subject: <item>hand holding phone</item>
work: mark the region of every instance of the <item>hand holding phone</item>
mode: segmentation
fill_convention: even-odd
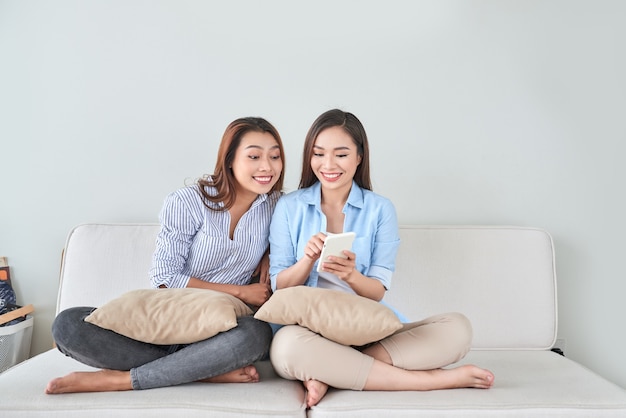
[[[331,234],[326,237],[317,267],[317,272],[322,272],[322,264],[329,261],[327,257],[332,256],[346,258],[346,257],[343,253],[344,250],[351,250],[352,244],[356,235],[354,232],[344,232],[346,233]]]

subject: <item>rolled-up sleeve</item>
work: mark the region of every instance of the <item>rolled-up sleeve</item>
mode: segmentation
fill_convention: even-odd
[[[395,262],[400,242],[398,230],[398,223],[395,208],[389,200],[383,200],[384,203],[380,211],[372,249],[369,269],[364,275],[380,280],[383,285],[386,289],[390,289],[392,276],[395,269]]]

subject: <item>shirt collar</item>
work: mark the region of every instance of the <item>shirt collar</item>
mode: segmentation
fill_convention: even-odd
[[[318,180],[317,182],[308,188],[304,189],[302,193],[301,197],[307,204],[312,205],[319,206],[321,199],[321,184]],[[362,208],[364,204],[364,195],[363,191],[357,184],[353,179],[351,190],[348,197],[347,204],[358,208]]]
[[[251,208],[259,205],[267,200],[268,196],[267,194],[259,194],[255,200],[253,202],[251,206]]]
[[[251,204],[250,208],[252,208],[259,205],[267,200],[268,196],[267,194],[259,194],[255,200]],[[224,205],[225,206],[223,201],[216,202],[210,202],[209,200],[209,203],[219,208],[224,208]]]

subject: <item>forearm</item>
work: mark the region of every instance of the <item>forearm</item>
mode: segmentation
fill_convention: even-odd
[[[276,288],[278,289],[296,286],[304,284],[308,278],[314,264],[314,260],[310,259],[308,256],[304,256],[293,265],[281,271],[276,278]]]
[[[241,299],[242,295],[242,286],[230,284],[213,283],[201,280],[197,278],[191,277],[187,285],[188,288],[198,288],[218,291],[229,294],[236,297]]]
[[[377,301],[382,300],[385,294],[385,288],[379,280],[365,276],[355,269],[348,279],[345,280],[356,293],[361,296]]]
[[[270,283],[254,283],[245,285],[223,284],[207,282],[196,278],[190,278],[189,282],[187,287],[204,289],[217,291],[229,294],[241,300],[249,305],[256,306],[260,306],[268,300],[271,295]]]

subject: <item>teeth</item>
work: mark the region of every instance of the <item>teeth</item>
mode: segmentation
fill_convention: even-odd
[[[330,174],[324,173],[324,177],[332,179],[335,178],[339,177],[340,175],[339,173],[335,174]]]
[[[254,177],[257,181],[264,182],[269,182],[271,179],[271,177],[269,176],[265,177]]]

